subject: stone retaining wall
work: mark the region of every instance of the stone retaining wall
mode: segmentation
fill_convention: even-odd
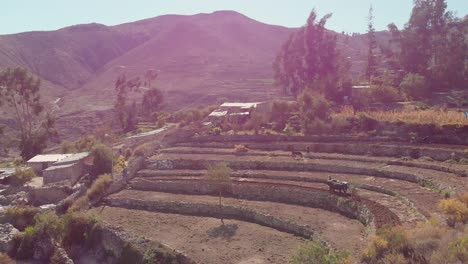
[[[72,194],[72,189],[68,187],[62,186],[54,186],[50,187],[32,188],[28,190],[30,203],[35,206],[39,206],[49,204],[54,204],[60,202],[71,194]]]
[[[226,189],[224,193],[227,196],[231,196],[239,199],[250,200],[277,202],[289,204],[293,204],[326,210],[339,213],[349,218],[357,219],[366,226],[372,226],[374,220],[373,216],[367,208],[356,203],[352,200],[332,195],[325,191],[309,188],[303,188],[298,186],[282,184],[256,183],[250,182],[248,183],[231,183]],[[150,181],[140,178],[136,178],[131,183],[131,187],[138,190],[177,193],[181,193],[193,195],[217,195],[217,186],[202,180],[198,180],[192,181],[188,180],[168,181]]]
[[[126,263],[130,251],[132,257],[131,262],[137,264],[148,263],[143,261],[146,252],[150,252],[153,249],[161,254],[156,254],[157,258],[152,260],[158,263],[191,264],[197,264],[181,252],[180,252],[171,248],[168,246],[159,242],[149,240],[118,229],[105,224],[98,224],[93,229],[88,240],[93,242],[92,248],[96,261],[103,261],[98,263]]]
[[[320,164],[319,162],[311,161],[306,163],[294,162],[251,161],[227,161],[229,167],[235,170],[263,170],[286,171],[314,171],[335,173],[368,175],[371,176],[397,179],[421,184],[425,184],[427,180],[419,176],[410,173],[396,172],[379,168],[371,168],[343,165],[338,164],[331,166],[328,164]],[[149,169],[166,170],[179,169],[202,170],[206,169],[210,165],[219,162],[219,160],[202,160],[180,159],[174,159],[172,160],[156,160],[146,166]]]
[[[305,226],[301,225],[269,215],[260,213],[250,209],[231,206],[221,206],[214,204],[205,204],[186,202],[162,201],[148,201],[136,199],[128,199],[108,198],[105,203],[110,206],[131,209],[151,211],[157,212],[196,216],[210,217],[226,219],[233,219],[257,224],[269,227],[298,236],[309,239],[315,234]]]
[[[292,150],[306,152],[308,148],[310,152],[337,153],[355,155],[368,155],[380,157],[395,157],[399,158],[405,156],[414,158],[425,157],[429,157],[438,161],[444,161],[454,159],[468,158],[468,153],[459,148],[450,148],[445,146],[438,148],[436,146],[432,147],[401,145],[386,144],[381,142],[373,144],[368,142],[335,142],[331,143],[325,142],[312,142],[276,141],[262,142],[247,137],[242,141],[224,141],[219,139],[212,141],[199,140],[198,138],[194,138],[191,145],[199,143],[209,143],[210,147],[217,148],[224,148],[229,147],[234,148],[235,144],[244,143],[248,148],[269,151],[277,150],[288,151]],[[184,143],[179,143],[180,146],[184,146]]]

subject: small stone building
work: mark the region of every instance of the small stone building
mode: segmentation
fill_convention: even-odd
[[[264,113],[271,111],[271,103],[267,102],[252,102],[248,103],[232,102],[227,102],[222,104],[219,108],[212,112],[208,117],[208,121],[215,125],[222,123],[222,121],[226,119],[231,122],[238,123],[243,123],[247,121],[250,117],[253,111],[258,111]]]
[[[48,184],[57,182],[68,181],[72,186],[85,174],[89,172],[94,160],[93,156],[88,152],[84,152],[83,153],[55,154],[38,155],[28,161],[28,165],[38,174],[43,176],[43,180],[44,184]]]
[[[72,186],[85,174],[89,173],[90,169],[93,164],[94,158],[89,152],[85,152],[81,153],[76,153],[53,164],[43,172],[43,178],[44,184],[46,184],[63,181],[69,181]]]

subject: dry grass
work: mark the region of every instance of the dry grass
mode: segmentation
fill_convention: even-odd
[[[435,124],[440,126],[448,124],[463,125],[468,125],[468,120],[464,116],[463,112],[452,111],[454,110],[445,111],[433,109],[429,109],[427,110],[415,110],[393,111],[369,111],[364,113],[372,118],[382,122],[401,122],[415,124]],[[354,116],[352,108],[346,107],[339,112],[331,115],[334,118],[345,118]]]

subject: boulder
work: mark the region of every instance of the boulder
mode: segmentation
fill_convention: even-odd
[[[15,237],[19,232],[20,231],[13,227],[14,226],[8,223],[7,223],[5,224],[0,224],[0,251],[3,252],[9,252],[12,248],[14,245],[14,239]]]

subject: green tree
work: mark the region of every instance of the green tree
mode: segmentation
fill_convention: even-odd
[[[134,129],[135,125],[136,107],[135,103],[128,105],[127,101],[130,99],[129,96],[134,91],[138,90],[141,84],[141,81],[139,77],[128,79],[125,74],[121,74],[117,79],[115,83],[114,87],[117,93],[116,101],[114,105],[114,111],[116,112],[118,120],[123,131],[128,132]]]
[[[158,89],[156,88],[152,88],[144,92],[141,105],[142,105],[142,114],[145,116],[149,116],[155,112],[159,111],[161,109],[164,99],[163,93]]]
[[[338,61],[339,54],[336,48],[336,36],[326,30],[325,25],[331,14],[327,14],[318,21],[315,9],[312,10],[305,26],[291,35],[282,48],[277,56],[273,66],[275,73],[275,78],[278,83],[283,86],[285,94],[291,94],[297,97],[304,89],[309,88],[314,89],[329,96],[333,96],[336,92],[339,80],[338,75],[339,66]]]
[[[40,80],[32,76],[26,69],[20,68],[8,68],[0,73],[0,105],[5,104],[7,108],[11,111],[14,117],[16,127],[18,128],[19,148],[23,159],[27,160],[40,153],[47,147],[47,141],[58,135],[54,128],[55,120],[51,113],[46,113],[40,99]]]
[[[375,29],[373,23],[374,16],[373,13],[373,9],[372,4],[369,10],[368,23],[367,38],[368,36],[368,55],[366,67],[366,76],[369,81],[376,75],[377,71],[377,61],[376,57],[377,57],[376,51],[377,47],[377,43],[375,35]]]
[[[220,162],[209,166],[207,172],[207,179],[216,189],[219,194],[219,204],[220,208],[222,205],[222,201],[223,191],[224,191],[229,187],[231,183],[231,179],[230,176],[231,170],[227,164],[228,163],[222,162]],[[222,225],[224,225],[224,222],[222,217],[221,220]]]
[[[418,100],[424,98],[427,94],[428,90],[428,85],[425,77],[418,74],[412,73],[408,73],[405,77],[401,83],[400,86],[401,91],[403,92],[409,97],[415,100]]]
[[[446,11],[447,5],[445,0],[415,0],[414,5],[410,19],[401,32],[393,25],[389,27],[392,33],[393,39],[399,46],[400,54],[399,54],[401,66],[406,73],[415,73],[425,77],[428,81],[431,90],[444,90],[463,87],[468,80],[468,74],[466,68],[466,62],[468,59],[466,36],[468,32],[468,21],[466,17],[461,21],[453,16],[451,12]]]
[[[289,118],[290,118],[295,107],[290,103],[285,101],[277,100],[275,101],[274,101],[272,105],[272,109],[270,117],[270,121],[275,122],[275,130],[279,131],[283,130],[286,125]]]

